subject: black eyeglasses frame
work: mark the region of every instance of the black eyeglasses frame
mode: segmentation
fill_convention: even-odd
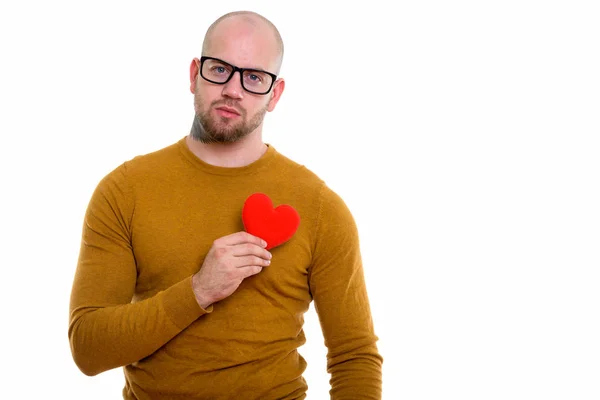
[[[241,68],[234,65],[218,58],[205,56],[201,56],[200,60],[199,73],[202,78],[207,81],[212,83],[221,85],[225,84],[231,80],[236,71],[239,72],[240,78],[240,82],[243,89],[250,93],[261,95],[265,95],[269,93],[273,87],[275,82],[278,76],[270,72],[258,69],[252,68]],[[243,75],[244,71],[255,71],[267,74],[272,77],[272,81],[269,89],[265,92],[257,92],[247,89],[244,84],[243,79]],[[209,79],[205,77],[202,73],[203,65],[206,60],[214,60],[230,66],[232,69],[230,76],[223,82],[217,82]]]

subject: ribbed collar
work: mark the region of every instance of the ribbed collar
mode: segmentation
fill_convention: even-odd
[[[252,163],[242,167],[222,167],[209,164],[197,157],[188,147],[186,141],[186,137],[184,137],[178,141],[178,146],[183,157],[191,163],[195,167],[207,173],[226,176],[233,176],[253,174],[267,167],[276,156],[277,153],[274,147],[267,143],[267,150],[260,158]]]

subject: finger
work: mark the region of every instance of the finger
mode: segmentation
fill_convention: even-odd
[[[251,243],[263,248],[267,246],[267,242],[262,239],[249,233],[244,231],[240,231],[223,237],[222,239],[224,244],[230,246],[247,243]]]
[[[255,275],[261,272],[263,268],[259,266],[250,266],[240,269],[240,270],[242,273],[243,278],[246,278],[250,276]]]
[[[252,255],[266,259],[272,259],[272,256],[270,252],[264,248],[255,244],[249,243],[237,244],[239,245],[231,246],[229,249],[232,255],[238,257],[243,256]]]
[[[254,266],[265,267],[271,264],[270,260],[265,259],[255,256],[245,256],[241,257],[236,257],[233,265],[237,268],[242,268]]]

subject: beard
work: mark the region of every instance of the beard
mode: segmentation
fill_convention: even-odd
[[[204,103],[198,93],[194,93],[194,101],[195,115],[192,128],[190,133],[193,139],[205,144],[216,143],[233,143],[238,141],[245,137],[261,125],[267,110],[268,105],[264,106],[248,119],[246,110],[240,108],[235,100],[227,98],[215,101],[213,101],[207,111],[205,111]],[[209,111],[219,106],[225,106],[234,108],[240,113],[239,122],[234,122],[229,119],[224,117],[212,116]]]

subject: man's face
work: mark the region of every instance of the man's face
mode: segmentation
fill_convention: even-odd
[[[194,139],[207,143],[228,143],[235,142],[248,135],[261,125],[267,111],[268,95],[259,96],[267,99],[250,99],[246,100],[227,96],[205,87],[209,85],[199,84],[194,94],[194,106],[196,117],[195,123],[197,127],[193,132]],[[235,84],[240,85],[238,77],[239,73],[236,73],[232,80],[238,80]]]
[[[196,58],[192,64],[191,78],[194,95],[195,120],[192,134],[193,138],[205,143],[231,143],[240,140],[261,127],[266,113],[274,108],[283,88],[282,82],[275,82],[270,92],[264,95],[250,93],[242,87],[239,70],[224,84],[210,83],[200,76],[201,62]],[[205,52],[207,56],[214,57],[241,68],[253,68],[276,73],[278,56],[272,34],[266,29],[254,26],[250,26],[225,20],[212,33]]]

